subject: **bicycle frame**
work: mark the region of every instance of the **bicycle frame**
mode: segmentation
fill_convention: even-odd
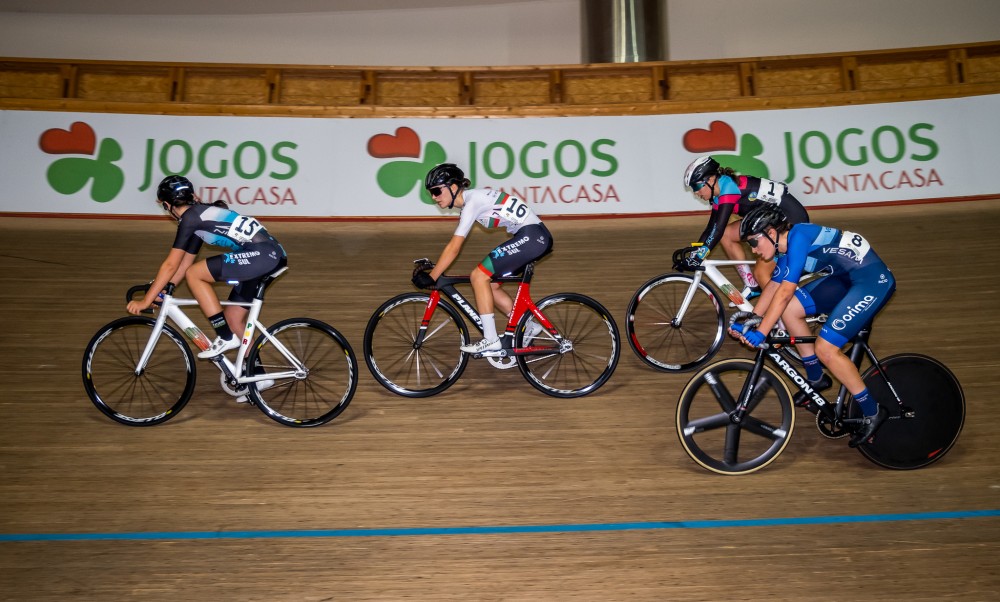
[[[755,384],[759,378],[766,359],[788,377],[800,392],[805,394],[808,400],[814,404],[816,409],[805,406],[814,413],[823,413],[830,423],[847,425],[861,423],[862,418],[846,418],[843,413],[849,394],[845,386],[841,383],[836,400],[832,403],[812,387],[806,377],[797,371],[793,365],[780,355],[776,346],[800,343],[812,343],[818,338],[815,336],[799,337],[783,336],[770,338],[768,347],[756,350],[755,365],[740,394],[740,399],[733,417],[734,421],[739,422],[747,413]],[[871,332],[871,328],[864,328],[852,341],[852,345],[846,354],[852,363],[860,370],[862,359],[866,357],[873,366],[881,366],[880,362],[868,343]],[[907,411],[891,382],[881,369],[878,373],[892,393],[900,409],[900,415],[890,415],[890,419],[907,416]]]
[[[305,378],[306,367],[276,339],[272,337],[265,327],[258,320],[263,303],[262,299],[256,298],[251,302],[222,301],[222,306],[238,306],[248,308],[249,312],[243,338],[234,363],[220,353],[212,359],[217,367],[233,382],[243,385],[268,379],[289,378]],[[141,374],[147,365],[168,318],[174,322],[200,349],[207,349],[210,343],[204,333],[186,316],[181,307],[199,305],[196,300],[173,297],[169,292],[164,297],[149,339],[135,369],[137,375]],[[292,371],[275,372],[259,375],[243,375],[243,367],[256,329],[296,368]]]
[[[514,348],[513,344],[516,327],[523,315],[528,312],[532,313],[541,326],[558,341],[562,339],[555,327],[540,311],[530,297],[530,284],[534,268],[533,262],[525,267],[523,276],[502,276],[494,277],[493,282],[505,283],[518,282],[518,287],[514,297],[514,304],[504,332],[501,336],[503,348],[513,355],[526,355],[552,352],[552,347],[532,345],[524,348]],[[427,334],[427,328],[431,321],[431,317],[443,295],[455,303],[469,319],[479,332],[483,332],[482,319],[475,309],[454,285],[467,284],[472,280],[469,276],[453,276],[443,275],[438,278],[438,287],[431,292],[414,346],[419,346]]]
[[[721,266],[754,265],[755,261],[743,260],[717,260],[705,259],[702,264],[693,270],[692,283],[688,290],[676,315],[672,320],[674,327],[682,323],[683,319],[699,285],[704,277],[708,278],[734,305],[739,311],[752,311],[753,307],[742,295],[740,291],[726,278],[717,267]]]

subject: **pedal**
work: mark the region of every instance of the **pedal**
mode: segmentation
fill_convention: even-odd
[[[486,351],[474,354],[471,356],[475,359],[484,358],[503,358],[508,356],[508,350],[504,349],[492,351]]]

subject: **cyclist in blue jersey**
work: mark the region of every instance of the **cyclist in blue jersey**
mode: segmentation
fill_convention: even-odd
[[[157,201],[178,223],[178,230],[171,250],[159,269],[145,297],[140,301],[129,301],[126,310],[133,315],[151,306],[168,282],[176,285],[183,279],[218,335],[209,348],[197,354],[201,358],[210,358],[240,345],[242,339],[233,332],[244,332],[248,308],[226,305],[225,312],[213,289],[214,282],[227,282],[235,284],[229,297],[230,301],[251,302],[261,278],[288,263],[284,249],[255,218],[238,214],[219,201],[214,204],[201,203],[195,194],[192,183],[186,177],[171,175],[163,179],[157,189]],[[195,263],[196,257],[203,243],[225,248],[229,253],[213,256]]]
[[[864,237],[856,233],[813,224],[789,224],[781,210],[772,206],[763,206],[752,211],[740,222],[739,237],[748,242],[754,253],[767,260],[777,257],[775,269],[755,308],[755,313],[761,317],[756,329],[741,328],[732,332],[748,345],[760,346],[780,318],[791,336],[807,336],[811,333],[804,317],[825,312],[829,318],[819,333],[815,344],[798,344],[808,377],[817,390],[830,387],[830,380],[822,372],[823,365],[848,389],[864,413],[864,423],[849,443],[852,448],[871,438],[889,414],[869,393],[856,366],[840,349],[869,324],[895,292],[895,280],[891,272]],[[808,273],[825,274],[800,288],[798,284],[800,277]]]
[[[492,250],[471,273],[471,282],[482,323],[484,338],[478,342],[461,346],[461,350],[468,353],[481,353],[501,350],[502,345],[496,326],[494,314],[496,308],[509,315],[515,303],[498,282],[492,282],[493,275],[507,275],[516,273],[532,262],[551,251],[553,240],[547,228],[526,202],[519,198],[495,189],[474,189],[462,170],[454,164],[446,163],[432,168],[425,177],[425,187],[441,209],[459,208],[461,212],[456,230],[430,272],[417,272],[413,278],[414,285],[421,289],[434,287],[437,280],[457,258],[466,238],[477,221],[486,228],[504,227],[512,237]],[[529,341],[542,330],[541,325],[534,321],[525,332],[524,342]]]
[[[711,205],[709,222],[687,259],[688,267],[695,268],[720,242],[730,260],[746,260],[746,255],[739,236],[739,220],[729,222],[733,214],[744,216],[757,207],[771,205],[780,207],[791,224],[810,222],[808,213],[801,203],[790,193],[786,184],[758,177],[738,174],[731,168],[721,166],[711,155],[696,158],[685,170],[684,185],[691,188],[695,195]],[[760,291],[758,280],[765,283],[774,266],[759,259],[752,272],[746,265],[735,266],[745,285],[744,298]]]

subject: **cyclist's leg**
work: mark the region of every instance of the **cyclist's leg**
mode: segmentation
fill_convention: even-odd
[[[476,292],[477,305],[480,304],[480,290],[487,300],[491,310],[498,309],[505,315],[509,315],[513,308],[513,299],[501,287],[500,283],[492,282],[493,275],[515,274],[520,271],[529,263],[538,259],[550,251],[552,247],[552,238],[546,227],[540,223],[522,227],[511,239],[499,245],[484,258],[472,275],[473,288]],[[483,307],[479,306],[480,314],[484,313]],[[478,279],[480,289],[476,288]]]
[[[739,227],[740,221],[736,220],[728,224],[720,240],[720,243],[725,251],[728,258],[732,260],[746,260],[746,253],[742,242],[739,237]],[[743,265],[736,265],[736,269],[742,279],[745,286],[752,288],[760,286],[759,281],[749,266]]]
[[[209,260],[218,259],[221,264],[221,257],[216,256],[196,262],[187,271],[185,275],[188,286],[206,317],[210,317],[222,312],[222,306],[212,287],[218,279],[212,272],[208,264]]]
[[[819,333],[816,345],[816,353],[820,360],[843,385],[855,396],[866,389],[857,368],[841,350],[852,339],[865,327],[871,323],[875,316],[896,290],[893,275],[881,264],[864,269],[874,275],[869,278],[855,278],[853,283],[836,304],[829,308],[821,307],[818,291],[831,292],[837,284],[844,286],[844,280],[826,277],[808,285],[813,291],[818,309],[828,314],[829,318]]]

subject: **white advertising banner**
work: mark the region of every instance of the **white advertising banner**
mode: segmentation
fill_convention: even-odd
[[[681,185],[684,168],[697,156],[709,154],[739,172],[787,182],[792,193],[807,206],[834,205],[996,195],[1000,188],[993,171],[1000,130],[1000,95],[955,99],[806,109],[649,116],[474,119],[365,119],[147,115],[16,111],[0,111],[0,170],[4,184],[0,212],[154,216],[161,211],[154,202],[156,185],[165,174],[182,174],[192,179],[203,201],[225,200],[241,213],[261,216],[324,217],[438,216],[442,214],[423,190],[422,180],[429,167],[449,161],[463,168],[476,187],[501,188],[528,201],[540,215],[657,214],[706,210],[707,206]]]

